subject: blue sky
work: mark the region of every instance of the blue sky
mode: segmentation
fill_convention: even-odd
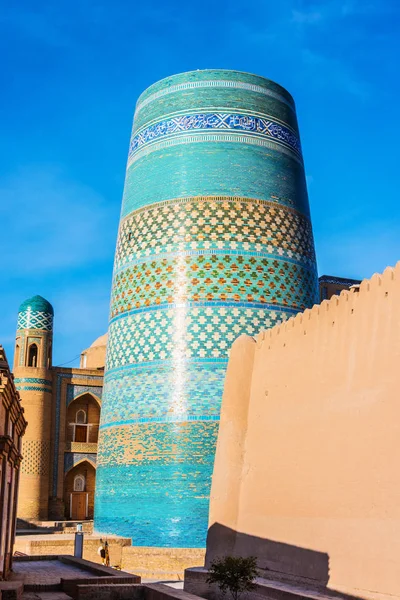
[[[20,0],[12,3],[6,0],[0,9],[1,94],[0,99],[0,198],[1,248],[0,339],[11,361],[17,309],[21,301],[37,293],[46,297],[56,309],[54,364],[77,364],[73,359],[107,328],[112,266],[132,118],[137,96],[154,81],[180,71],[208,68],[226,68],[253,72],[279,82],[291,92],[296,101],[306,167],[319,268],[319,272],[352,277],[367,277],[400,260],[399,145],[399,105],[400,5],[396,0],[328,0],[312,2],[296,0],[219,0],[190,3],[161,0],[137,3],[132,0]]]

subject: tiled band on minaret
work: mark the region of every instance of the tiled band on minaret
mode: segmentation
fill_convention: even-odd
[[[19,308],[14,363],[15,384],[20,393],[28,426],[22,444],[23,459],[21,467],[18,508],[18,516],[23,519],[32,520],[48,520],[50,450],[52,407],[52,374],[51,369],[53,325],[53,309],[50,303],[40,296],[35,296],[22,303]]]
[[[207,528],[209,494],[224,378],[230,344],[242,333],[252,334],[272,326],[311,305],[317,300],[317,274],[307,192],[294,103],[290,95],[279,85],[258,76],[232,71],[211,70],[179,74],[154,84],[139,97],[133,127],[114,268],[103,406],[101,416],[96,492],[95,525],[97,531],[132,536],[134,545],[184,547],[204,547]]]

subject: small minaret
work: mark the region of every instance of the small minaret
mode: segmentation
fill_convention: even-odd
[[[22,456],[18,508],[18,517],[25,520],[48,520],[48,514],[51,425],[52,407],[52,363],[53,309],[50,303],[42,297],[37,295],[23,302],[19,308],[14,361],[15,384],[19,391],[28,424],[22,445]]]

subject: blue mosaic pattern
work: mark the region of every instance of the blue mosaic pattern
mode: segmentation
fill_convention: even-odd
[[[317,301],[317,277],[312,230],[297,125],[290,94],[272,82],[242,73],[204,71],[179,75],[154,85],[140,97],[132,136],[131,157],[128,163],[114,268],[104,390],[99,437],[95,511],[95,527],[98,532],[128,536],[139,546],[204,547],[207,529],[208,502],[224,380],[230,345],[242,333],[253,335],[288,318]],[[232,82],[232,86],[206,83],[216,81]]]
[[[271,97],[285,104],[294,110],[294,103],[282,95],[259,85],[237,81],[225,80],[206,80],[204,81],[199,81],[187,82],[163,88],[157,92],[147,96],[143,100],[139,97],[136,108],[135,116],[146,106],[153,101],[170,94],[184,90],[191,90],[203,88],[211,88],[214,90],[220,88],[248,90]]]
[[[278,206],[289,206],[309,219],[309,207],[303,167],[296,161],[293,153],[289,156],[275,149],[252,146],[243,143],[213,142],[212,144],[202,143],[188,143],[160,150],[154,150],[147,156],[142,156],[127,169],[121,215],[123,219],[130,216],[134,211],[145,208],[149,209],[154,203],[169,202],[178,203],[190,197],[203,198],[210,202],[221,197],[230,203],[246,198],[249,205],[253,200],[257,207],[260,201],[273,202]],[[235,165],[235,185],[232,187],[229,175],[232,171],[232,165]],[[184,155],[186,168],[182,171],[182,155]]]
[[[171,423],[148,423],[115,427],[102,436],[102,453],[110,457],[111,462],[106,465],[98,463],[96,477],[96,504],[107,498],[107,506],[113,510],[109,514],[99,511],[95,503],[95,528],[100,531],[115,527],[131,534],[133,544],[161,547],[195,547],[204,542],[208,519],[209,489],[218,430],[218,421],[182,422]],[[222,379],[217,393],[222,393]],[[121,443],[115,444],[115,438]]]
[[[185,342],[180,349],[180,360],[199,358],[203,360],[228,359],[228,351],[234,340],[242,333],[253,334],[280,323],[298,312],[290,307],[275,307],[263,305],[255,306],[221,302],[217,303],[188,303],[184,311],[177,306],[154,308],[145,310],[131,311],[110,322],[106,369],[109,372],[134,363],[167,361],[176,346],[176,336],[171,334],[178,323],[185,332]]]
[[[168,78],[155,83],[142,93],[138,100],[134,121],[134,127],[136,131],[145,125],[158,121],[168,115],[175,114],[209,112],[242,112],[246,114],[265,114],[270,115],[298,131],[293,99],[289,93],[279,85],[260,77],[245,73],[228,73],[222,69],[210,71],[186,73]]]
[[[15,384],[18,391],[35,391],[52,392],[52,381],[50,380],[39,378],[14,378]]]
[[[218,398],[222,390],[221,384],[223,380],[227,359],[218,362],[214,360],[208,363],[193,361],[188,362],[185,367],[185,380],[181,385],[179,401],[171,407],[169,390],[175,385],[176,367],[171,361],[165,360],[156,364],[130,365],[126,369],[109,372],[105,381],[104,392],[108,399],[106,420],[102,420],[101,430],[105,430],[118,425],[126,425],[140,423],[200,420],[219,420],[219,403]],[[114,460],[114,455],[109,455],[108,460]],[[143,389],[148,393],[143,395]]]
[[[192,131],[200,132],[205,131],[241,132],[250,133],[261,138],[266,137],[286,146],[301,157],[300,141],[297,136],[290,128],[267,117],[234,113],[227,114],[223,113],[201,113],[199,114],[187,114],[172,117],[151,125],[138,132],[132,137],[129,154],[129,161],[142,147],[159,139],[178,135]]]
[[[100,401],[102,397],[102,393],[103,389],[102,386],[88,386],[73,384],[67,384],[67,391],[66,402],[67,406],[77,397],[83,394],[87,393],[94,394]]]

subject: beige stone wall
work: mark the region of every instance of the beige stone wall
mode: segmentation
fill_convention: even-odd
[[[18,506],[18,517],[22,519],[47,519],[48,509],[50,462],[52,407],[52,392],[24,390],[21,394],[22,405],[25,412],[25,417],[28,422],[26,433],[23,439],[22,448],[23,461],[21,467]],[[15,377],[22,378],[30,378],[34,377],[51,380],[51,371],[41,368],[19,367],[14,370]]]
[[[141,547],[127,546],[122,549],[122,569],[137,574],[143,579],[158,580],[183,580],[184,570],[192,565],[204,564],[205,551],[203,549],[191,548],[171,548]]]
[[[65,534],[62,535],[41,536],[47,539],[41,539],[37,535],[33,540],[31,536],[17,536],[14,549],[28,555],[74,555],[74,538],[70,535]],[[97,553],[100,543],[100,538],[97,536],[84,536],[83,558],[101,564],[101,558]],[[125,545],[130,545],[130,540],[122,538],[108,538],[110,557],[112,566],[121,565],[122,557],[122,551]]]
[[[104,368],[105,364],[106,352],[107,335],[104,335],[95,342],[92,346],[85,350],[81,353],[80,364],[80,369],[99,369]]]
[[[359,292],[344,292],[281,325],[259,335],[256,340],[242,335],[233,345],[226,379],[212,489],[207,561],[222,553],[257,554],[260,568],[312,581],[361,596],[368,591],[400,596],[400,433],[399,373],[400,355],[400,264],[362,283]]]

